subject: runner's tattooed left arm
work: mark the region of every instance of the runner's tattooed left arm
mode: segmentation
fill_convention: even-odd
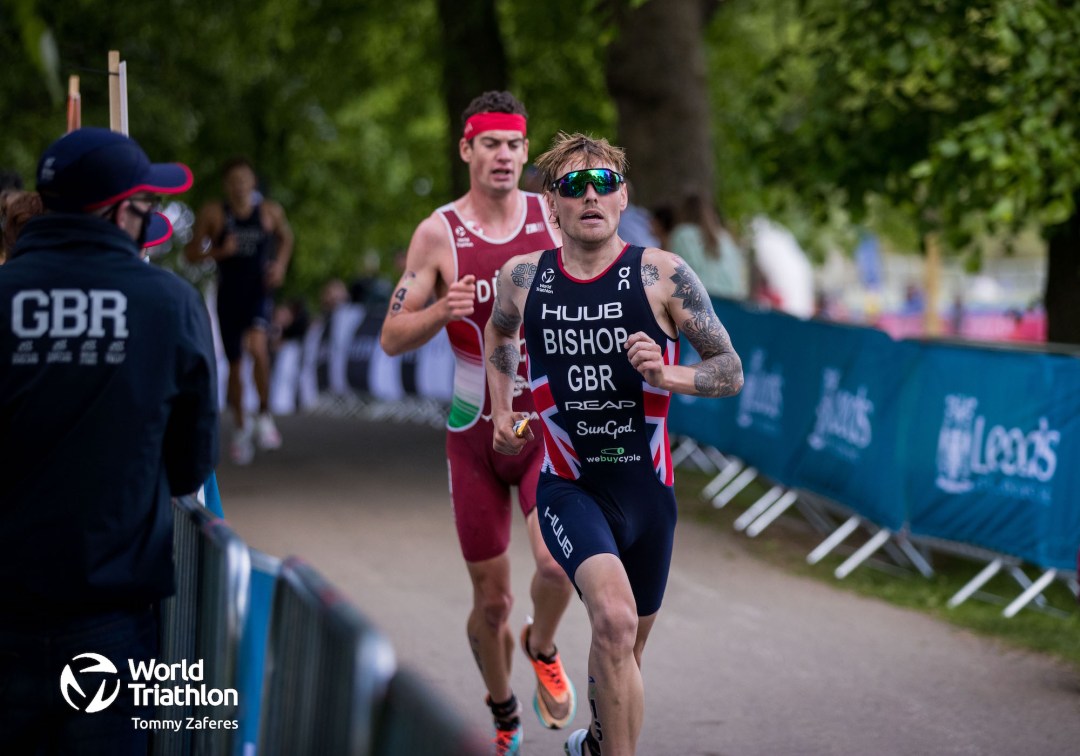
[[[653,286],[659,279],[659,268],[654,264],[643,264],[641,271],[642,282],[645,287]]]
[[[535,438],[531,430],[526,430],[523,436],[515,435],[516,424],[529,415],[513,410],[513,399],[517,391],[518,371],[522,361],[520,335],[525,301],[536,269],[535,259],[523,256],[508,261],[498,273],[495,286],[495,296],[491,312],[484,330],[484,348],[488,391],[490,400],[493,433],[492,444],[496,452],[512,455],[519,454],[526,444]]]
[[[517,301],[523,290],[527,292],[531,284],[536,271],[536,265],[531,263],[521,263],[516,265],[507,273],[503,271],[499,273],[495,299],[490,317],[490,326],[502,335],[514,338],[513,343],[494,344],[489,360],[499,373],[512,377],[516,376],[521,359],[518,337],[522,322],[522,316],[518,308]]]
[[[673,313],[676,317],[676,324],[703,360],[693,367],[695,392],[701,396],[720,397],[735,395],[741,389],[743,382],[741,359],[735,351],[726,330],[715,314],[710,297],[696,274],[681,259],[677,259],[674,272],[670,280],[675,284],[672,299],[678,301]]]

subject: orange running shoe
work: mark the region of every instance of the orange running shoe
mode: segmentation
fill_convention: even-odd
[[[537,678],[537,687],[534,699],[534,709],[541,723],[546,727],[552,729],[560,729],[566,726],[574,717],[576,710],[576,697],[573,683],[566,677],[557,649],[550,663],[538,659],[531,654],[528,641],[531,624],[526,624],[521,635],[522,648],[531,662]]]

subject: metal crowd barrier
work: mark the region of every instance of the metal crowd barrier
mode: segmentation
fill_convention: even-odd
[[[245,618],[251,567],[248,548],[226,523],[189,496],[174,500],[174,555],[177,589],[175,595],[161,603],[160,661],[169,664],[202,662],[203,680],[191,684],[220,689],[235,689],[237,685],[237,666],[240,637]],[[151,750],[154,756],[187,756],[191,754],[227,754],[231,751],[234,730],[228,729],[181,730],[155,730]],[[227,705],[205,706],[188,704],[158,707],[157,718],[186,721],[187,717],[222,719],[236,719],[236,707]]]
[[[452,713],[441,699],[437,698],[424,684],[417,674],[407,669],[399,669],[390,682],[378,725],[374,756],[410,756],[438,754],[442,756],[487,756],[490,752],[490,742]]]
[[[281,561],[249,548],[226,523],[189,496],[174,500],[174,553],[177,593],[162,603],[159,663],[176,664],[202,662],[203,679],[184,684],[240,691],[240,707],[183,705],[157,707],[155,718],[186,721],[188,717],[239,721],[240,729],[155,729],[151,745],[152,756],[255,754],[276,756],[413,756],[420,754],[482,756],[490,745],[429,690],[415,673],[397,667],[391,643],[329,582],[297,556]]]
[[[397,664],[390,642],[323,577],[300,558],[290,557],[282,563],[275,591],[265,672],[258,753],[268,756],[368,756],[373,753],[377,720]]]

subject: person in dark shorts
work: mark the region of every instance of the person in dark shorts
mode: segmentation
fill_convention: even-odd
[[[157,604],[174,592],[172,497],[195,492],[209,476],[217,459],[218,423],[214,346],[208,314],[198,291],[177,276],[140,260],[141,248],[157,234],[150,232],[160,195],[184,193],[191,185],[191,171],[179,163],[153,164],[134,140],[106,129],[85,128],[71,132],[47,148],[38,164],[37,187],[44,211],[26,219],[10,260],[0,268],[0,549],[0,752],[7,754],[135,755],[148,753],[148,731],[135,723],[154,718],[154,706],[143,706],[129,688],[132,666],[158,658]]]
[[[252,166],[245,158],[234,158],[225,163],[221,171],[225,201],[207,203],[198,213],[192,238],[184,249],[188,261],[199,262],[208,257],[214,260],[218,269],[217,314],[222,345],[229,367],[226,401],[232,412],[234,427],[229,456],[235,464],[246,465],[252,461],[256,445],[265,450],[278,449],[283,441],[269,410],[270,360],[268,332],[272,319],[272,294],[283,283],[293,248],[293,234],[283,209],[279,203],[263,197],[257,190],[257,178]],[[258,395],[259,409],[257,417],[248,417],[243,406],[242,358],[246,351],[252,359],[252,376]]]
[[[529,381],[547,449],[538,485],[537,502],[544,541],[574,584],[587,609],[593,634],[589,662],[589,695],[593,717],[591,729],[574,731],[566,743],[566,754],[633,755],[645,712],[640,666],[643,649],[662,602],[668,575],[676,516],[667,416],[671,392],[710,397],[732,396],[742,388],[742,364],[697,275],[679,257],[661,249],[630,246],[617,236],[620,217],[627,204],[624,151],[601,139],[559,133],[551,149],[535,161],[544,181],[546,202],[562,233],[564,246],[513,258],[500,270],[496,299],[485,336],[495,450],[516,456],[531,442],[531,429],[520,439],[514,429],[523,416],[511,403],[517,364],[519,329],[524,325]],[[679,333],[684,334],[702,359],[695,366],[679,365]]]
[[[553,637],[573,591],[570,584],[543,544],[535,508],[535,490],[542,449],[539,442],[525,445],[519,458],[512,459],[493,453],[491,416],[485,383],[483,331],[492,305],[494,277],[509,257],[557,244],[558,232],[549,225],[540,195],[522,191],[518,184],[528,155],[525,107],[508,92],[487,92],[474,99],[463,113],[463,135],[459,143],[460,157],[469,165],[470,189],[465,195],[435,211],[417,227],[407,251],[405,271],[393,293],[381,334],[382,348],[391,355],[416,349],[445,328],[455,355],[454,393],[448,420],[447,453],[454,520],[473,591],[472,607],[467,622],[468,639],[487,689],[496,730],[494,750],[498,756],[518,754],[522,743],[520,707],[509,682],[514,634],[509,624],[512,601],[508,550],[511,525],[511,487],[517,487],[520,508],[525,516],[536,567],[531,586],[534,621],[523,628],[520,642],[538,678],[533,707],[543,726],[560,729],[572,720],[577,705],[574,690],[564,672]],[[532,415],[533,403],[523,374],[516,377],[509,400],[520,413]],[[519,352],[514,372],[523,359]]]

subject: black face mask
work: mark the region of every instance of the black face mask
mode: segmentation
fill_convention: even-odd
[[[134,202],[128,202],[130,212],[139,217],[142,221],[139,232],[135,240],[137,247],[141,250],[145,244],[150,225],[151,217],[154,212],[152,208],[144,212],[138,209]],[[106,216],[111,222],[115,224],[121,203],[116,203]]]
[[[142,221],[136,243],[137,247],[141,250],[145,245],[153,211],[152,208],[144,212],[137,209],[134,203],[128,203],[132,212],[139,216]]]

